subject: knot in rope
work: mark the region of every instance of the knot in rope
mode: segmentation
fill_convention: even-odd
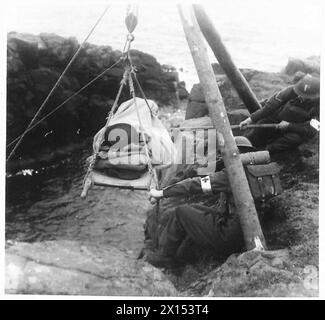
[[[127,41],[131,42],[134,41],[135,37],[132,33],[129,33],[127,36]]]

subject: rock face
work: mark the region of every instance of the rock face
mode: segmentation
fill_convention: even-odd
[[[36,201],[19,203],[6,209],[6,265],[6,293],[100,295],[120,295],[124,296],[135,295],[141,296],[164,295],[173,296],[177,294],[173,286],[160,272],[141,260],[137,259],[142,248],[144,239],[143,226],[145,218],[144,211],[151,207],[147,192],[94,186],[90,189],[86,199],[81,199],[82,180],[85,173],[87,153],[74,155],[74,159],[53,175],[42,181],[36,176],[35,186],[24,179],[23,192],[29,192],[41,197]],[[8,184],[8,197],[13,196],[20,184],[16,181]]]
[[[35,294],[78,295],[133,296],[175,296],[176,292],[173,286],[159,270],[140,260],[130,260],[126,254],[113,247],[103,248],[71,241],[47,241],[33,244],[25,243],[19,243],[10,247],[6,253],[6,294]]]
[[[75,38],[64,38],[54,34],[41,34],[37,36],[12,32],[8,34],[7,51],[7,136],[8,143],[22,133],[29,123],[79,46]],[[120,63],[80,94],[73,98],[62,108],[27,135],[20,149],[20,155],[38,153],[40,149],[46,147],[55,148],[92,135],[105,123],[105,119],[116,95],[123,73],[123,65]],[[38,118],[39,119],[52,110],[84,85],[118,60],[121,55],[121,51],[115,51],[109,46],[98,46],[86,43],[55,91]],[[138,78],[148,98],[153,99],[161,104],[169,104],[177,99],[176,90],[177,84],[157,61],[154,57],[136,50],[132,50],[131,55],[138,72]],[[122,91],[121,102],[130,98],[128,89]],[[37,147],[37,152],[33,151]]]
[[[259,101],[262,101],[272,96],[273,94],[296,81],[299,80],[299,74],[300,72],[300,77],[307,73],[320,74],[320,57],[310,57],[304,60],[291,58],[288,63],[283,72],[279,73],[268,73],[250,69],[240,69],[256,96]],[[213,64],[213,68],[216,75],[216,79],[227,110],[231,110],[245,108],[235,89],[233,87],[231,83],[218,64]],[[188,119],[202,117],[208,114],[208,110],[200,84],[195,84],[190,92],[188,105],[185,118]]]
[[[290,75],[294,75],[296,73],[300,71],[300,72],[312,74],[320,74],[320,57],[318,56],[312,56],[305,59],[290,58],[287,65],[284,70],[286,74]]]
[[[277,297],[284,297],[318,296],[318,270],[316,266],[310,265],[306,268],[298,268],[292,269],[293,264],[290,250],[283,249],[274,251],[251,251],[240,254],[231,255],[223,265],[209,274],[206,278],[210,279],[210,284],[204,290],[207,296],[229,297],[240,296],[251,297],[249,296],[260,297],[270,296]]]
[[[295,186],[288,189],[281,195],[272,199],[265,213],[262,226],[269,250],[264,252],[252,251],[230,256],[222,265],[192,284],[186,293],[190,295],[231,296],[265,296],[288,297],[318,296],[319,279],[318,262],[318,185],[313,182],[314,177],[305,177],[306,171],[310,172],[314,165],[311,164],[295,176]],[[288,172],[289,168],[284,168],[283,176],[284,187],[288,188],[285,176]],[[294,156],[299,158],[297,151]],[[305,182],[298,182],[303,178]]]

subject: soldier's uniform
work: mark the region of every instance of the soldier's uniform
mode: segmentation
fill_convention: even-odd
[[[227,256],[233,253],[242,251],[244,247],[244,240],[238,216],[236,212],[233,198],[225,169],[223,169],[203,178],[197,177],[186,179],[171,185],[163,189],[163,198],[176,197],[186,198],[186,196],[194,196],[199,194],[208,193],[212,194],[217,200],[213,208],[208,206],[195,204],[189,205],[180,205],[171,209],[164,215],[169,218],[158,229],[158,238],[154,241],[158,247],[158,251],[147,254],[146,258],[148,262],[158,267],[171,267],[176,261],[178,249],[189,240],[193,243],[209,252],[215,256]]]
[[[184,205],[176,207],[170,214],[167,224],[160,233],[158,242],[160,253],[167,256],[175,256],[177,250],[187,236],[194,242],[199,245],[211,249],[217,255],[228,255],[235,252],[239,252],[244,245],[243,237],[237,214],[235,212],[235,208],[227,176],[225,169],[203,178],[197,177],[184,180],[168,187],[163,190],[164,198],[170,197],[192,195],[207,192],[211,192],[219,196],[219,202],[217,207],[212,209],[209,207],[201,205]]]

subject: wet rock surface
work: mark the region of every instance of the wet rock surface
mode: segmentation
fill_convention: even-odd
[[[87,243],[59,240],[61,241],[46,241],[32,244],[26,243],[18,243],[11,246],[7,249],[6,258],[6,293],[72,295],[90,295],[95,296],[99,295],[112,296],[172,296],[176,295],[176,290],[161,272],[141,260],[131,259],[129,254],[122,251],[115,247],[109,246],[105,247]]]
[[[252,296],[257,297],[284,297],[318,296],[318,272],[316,266],[311,265],[307,268],[292,267],[294,262],[291,256],[290,250],[283,249],[274,251],[251,251],[240,254],[231,255],[222,266],[213,271],[204,277],[206,287],[199,282],[192,285],[191,291],[200,291],[202,295],[224,297],[243,296],[248,297]]]
[[[174,287],[159,270],[142,261],[137,259],[142,248],[144,239],[143,226],[145,219],[145,210],[150,207],[146,192],[137,192],[112,188],[93,187],[84,201],[80,197],[83,175],[86,171],[85,160],[89,151],[83,150],[59,167],[52,170],[42,177],[38,175],[14,178],[7,181],[6,236],[7,241],[6,258],[6,293],[99,295],[143,295],[147,296],[158,295],[177,295]]]

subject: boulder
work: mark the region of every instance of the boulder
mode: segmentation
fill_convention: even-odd
[[[318,296],[318,270],[316,266],[308,266],[314,273],[310,272],[306,273],[307,269],[298,268],[291,270],[292,263],[289,250],[284,249],[273,251],[249,251],[239,255],[231,255],[221,267],[211,273],[209,277],[213,281],[207,296],[230,297],[241,296],[250,297],[248,296],[261,297],[269,296],[276,297],[297,297]]]
[[[195,118],[200,118],[208,115],[209,113],[207,104],[205,102],[201,102],[189,100],[187,105],[185,119],[187,120]]]
[[[293,76],[296,72],[300,71],[304,73],[315,74],[319,75],[320,73],[320,57],[318,56],[312,56],[305,59],[291,58],[289,58],[289,60],[284,70],[284,72],[288,75]]]
[[[62,37],[58,35],[51,33],[41,33],[40,38],[46,46],[46,54],[49,60],[48,61],[51,66],[61,67],[64,68],[77,50],[79,46],[78,41],[74,37],[66,38]]]
[[[100,247],[89,244],[83,244],[79,242],[61,240],[63,241],[49,241],[30,243],[16,243],[8,248],[6,252],[6,276],[5,293],[10,294],[38,294],[59,295],[120,296],[173,296],[177,294],[175,288],[159,270],[140,260],[130,260],[126,253],[112,247]]]
[[[285,87],[292,84],[294,80],[288,74],[282,73],[270,73],[249,69],[240,69],[241,72],[248,82],[252,90],[255,94],[258,100],[262,101],[269,98],[275,93],[281,90]],[[217,64],[213,65],[216,75],[216,80],[227,111],[246,108],[245,106],[239,97],[236,91],[227,76],[223,74],[221,67]],[[198,118],[208,115],[208,109],[205,100],[202,88],[201,88],[200,84],[194,84],[191,90],[186,111],[186,115],[185,119]]]
[[[189,94],[186,88],[185,82],[184,81],[180,81],[182,82],[179,82],[177,87],[178,95],[179,99],[187,99],[189,96]]]

